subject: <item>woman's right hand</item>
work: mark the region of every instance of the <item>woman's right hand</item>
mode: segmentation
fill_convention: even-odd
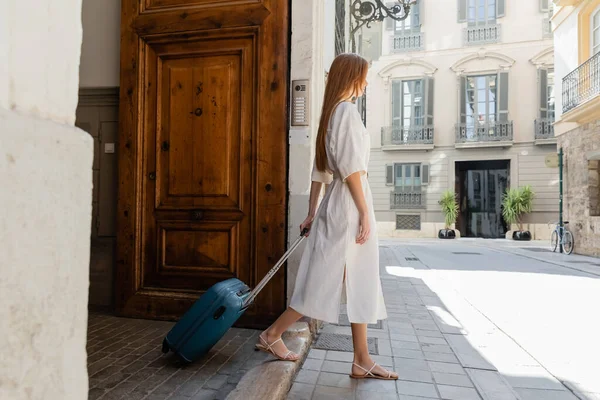
[[[359,220],[360,222],[359,230],[358,235],[356,238],[356,243],[361,245],[367,242],[369,238],[371,232],[370,231],[370,222],[368,214],[367,215],[366,213],[361,215]]]
[[[306,228],[308,231],[305,235],[307,237],[309,236],[312,225],[314,218],[314,217],[310,216],[307,216],[303,223],[300,225],[300,229],[302,233]]]

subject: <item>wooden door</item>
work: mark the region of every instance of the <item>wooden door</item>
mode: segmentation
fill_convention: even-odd
[[[217,282],[236,276],[253,287],[283,253],[285,247],[287,151],[288,25],[288,1],[273,0],[122,0],[121,98],[121,124],[118,219],[117,312],[125,316],[177,320],[204,291]],[[270,323],[285,307],[285,276],[281,271],[266,288],[240,322],[242,326],[260,327]]]

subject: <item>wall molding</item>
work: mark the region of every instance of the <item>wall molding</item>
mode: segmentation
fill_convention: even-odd
[[[554,47],[550,47],[541,51],[529,60],[532,64],[538,68],[552,68],[554,65]]]
[[[117,106],[119,103],[119,87],[111,87],[107,88],[79,88],[79,106]]]
[[[499,53],[487,51],[482,48],[477,52],[469,55],[461,59],[454,64],[451,68],[457,75],[461,75],[466,72],[465,65],[471,61],[477,60],[494,59],[500,62],[499,67],[500,70],[508,70],[517,61],[505,55]]]

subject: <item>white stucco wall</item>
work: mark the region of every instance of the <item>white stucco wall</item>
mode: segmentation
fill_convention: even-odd
[[[325,84],[325,73],[329,68],[334,57],[334,33],[331,28],[335,23],[334,0],[314,0],[298,1],[294,0],[292,4],[292,30],[291,53],[291,80],[310,79],[310,111],[311,115],[309,127],[290,127],[289,164],[289,215],[288,234],[290,243],[299,236],[299,226],[307,216],[309,195],[311,185],[310,176],[314,156],[316,136],[320,117]],[[290,258],[288,262],[287,279],[287,295],[289,299],[292,295],[300,259],[302,254],[302,249],[298,249]]]
[[[92,141],[88,134],[73,127],[77,102],[79,57],[82,33],[81,22],[81,0],[64,0],[58,3],[50,0],[10,0],[0,2],[0,144],[0,175],[3,181],[0,197],[0,331],[3,335],[3,348],[0,358],[0,399],[87,399],[86,336],[92,181]]]
[[[80,87],[88,88],[111,87],[119,87],[120,73],[120,22],[121,0],[83,0],[82,20],[83,26],[83,42],[81,50],[80,81]]]

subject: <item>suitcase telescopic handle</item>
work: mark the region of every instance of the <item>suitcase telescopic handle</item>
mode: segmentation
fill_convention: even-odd
[[[293,253],[306,237],[309,231],[309,228],[304,228],[300,236],[296,240],[288,249],[281,258],[276,264],[258,284],[250,293],[244,302],[242,308],[245,309],[249,307],[260,292],[277,272],[280,268],[287,260],[290,256]]]

